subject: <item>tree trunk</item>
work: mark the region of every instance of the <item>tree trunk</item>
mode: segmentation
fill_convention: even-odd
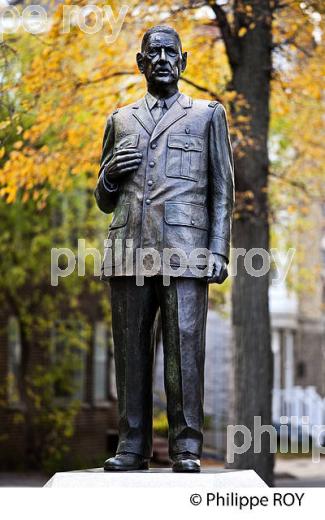
[[[243,137],[234,150],[235,168],[236,206],[234,215],[232,244],[234,248],[244,248],[247,252],[253,248],[269,249],[269,230],[267,196],[268,169],[268,142],[272,34],[272,11],[268,0],[244,0],[235,2],[234,27],[230,35],[224,13],[216,12],[217,18],[225,43],[232,71],[231,87],[238,94],[231,108],[234,124],[243,131]],[[235,348],[234,353],[234,419],[236,425],[242,425],[249,429],[252,435],[252,442],[249,450],[235,456],[234,461],[228,467],[253,469],[271,486],[273,482],[273,455],[270,451],[270,438],[268,433],[262,435],[260,453],[254,453],[257,449],[258,431],[254,438],[254,417],[259,416],[262,425],[272,425],[272,405],[273,363],[271,347],[268,293],[269,273],[259,277],[253,276],[246,271],[249,264],[256,270],[260,269],[263,262],[262,257],[256,255],[251,262],[246,261],[246,267],[242,255],[237,262],[237,274],[233,280],[232,305],[232,316]],[[235,436],[237,446],[243,445],[243,435]],[[241,27],[247,28],[247,32],[239,38]],[[240,98],[245,100],[246,106],[240,106]],[[249,116],[249,122],[243,121],[243,116]]]

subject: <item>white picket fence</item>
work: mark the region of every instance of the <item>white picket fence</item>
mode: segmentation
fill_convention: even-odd
[[[318,394],[315,386],[309,386],[305,388],[298,386],[285,389],[273,389],[273,400],[272,404],[273,424],[280,424],[280,417],[286,417],[289,424],[297,424],[300,428],[303,424],[305,430],[308,423],[309,434],[313,437],[314,441],[317,445],[321,445],[324,441],[325,437],[325,399]]]

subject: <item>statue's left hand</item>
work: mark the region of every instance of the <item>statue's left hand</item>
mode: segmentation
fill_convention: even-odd
[[[228,277],[227,260],[223,255],[212,253],[210,258],[209,267],[207,278],[208,283],[215,283],[222,284],[226,279]]]

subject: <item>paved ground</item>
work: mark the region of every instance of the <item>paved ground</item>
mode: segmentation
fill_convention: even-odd
[[[49,479],[49,477],[40,473],[18,473],[4,472],[0,472],[0,487],[42,487]]]
[[[321,458],[319,462],[313,462],[311,458],[307,457],[299,458],[281,458],[277,457],[275,467],[275,484],[279,487],[325,487],[325,457]]]
[[[325,458],[323,458],[317,463],[312,461],[309,457],[295,459],[289,458],[277,458],[275,466],[275,485],[278,487],[325,487]],[[49,479],[46,475],[39,473],[16,473],[0,472],[0,487],[42,487]],[[211,464],[222,467],[214,459]],[[209,466],[209,461],[203,466]]]

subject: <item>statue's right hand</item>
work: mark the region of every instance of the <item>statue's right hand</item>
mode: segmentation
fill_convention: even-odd
[[[131,149],[123,148],[125,149],[120,149],[114,154],[112,158],[105,167],[105,178],[110,182],[118,182],[123,181],[126,176],[131,173],[135,171],[139,166],[141,162],[142,158],[142,153]]]

